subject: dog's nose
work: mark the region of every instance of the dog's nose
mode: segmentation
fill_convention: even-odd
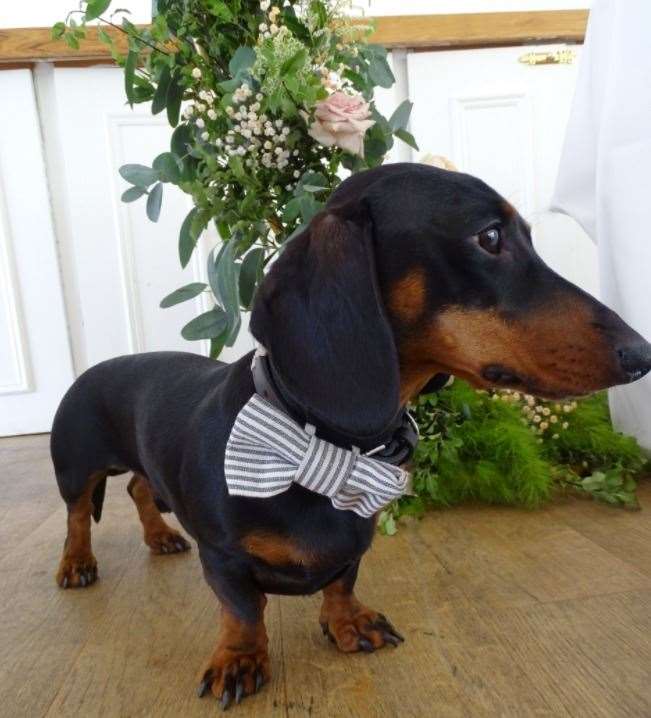
[[[621,367],[628,376],[630,381],[635,381],[646,375],[651,369],[651,344],[646,342],[637,345],[625,347],[617,349],[617,354],[619,358]]]

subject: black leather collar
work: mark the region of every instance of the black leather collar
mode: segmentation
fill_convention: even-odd
[[[289,415],[302,426],[308,423],[316,424],[316,434],[321,438],[341,447],[349,449],[356,445],[364,454],[393,465],[401,465],[407,462],[412,456],[419,438],[416,422],[406,408],[401,409],[387,428],[379,435],[369,440],[360,440],[314,422],[310,417],[306,416],[305,411],[287,396],[287,392],[283,392],[269,356],[262,347],[256,351],[253,358],[251,369],[256,392],[280,410]],[[430,393],[443,387],[449,379],[449,375],[436,375],[424,389],[422,393]]]

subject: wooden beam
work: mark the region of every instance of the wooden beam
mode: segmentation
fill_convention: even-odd
[[[96,27],[87,27],[87,39],[80,41],[80,47],[77,51],[67,46],[63,40],[52,40],[50,28],[30,28],[0,29],[0,63],[33,62],[43,61],[58,62],[111,62],[112,58],[106,45],[98,39]],[[114,39],[119,50],[125,52],[127,46],[124,33],[109,27],[105,29]]]
[[[402,16],[378,18],[372,41],[390,48],[437,49],[451,49],[467,47],[482,47],[557,42],[583,42],[588,16],[588,10],[566,10],[560,11],[509,12]]]
[[[389,48],[446,49],[556,42],[583,42],[588,14],[588,10],[565,10],[558,11],[480,13],[436,15],[391,16],[377,18],[375,31],[371,39],[375,43],[382,44]],[[88,38],[80,43],[79,50],[70,49],[62,40],[52,40],[49,28],[18,28],[14,29],[0,29],[0,63],[28,63],[40,61],[63,62],[106,62],[111,60],[109,49],[97,38],[96,28],[88,28]],[[111,28],[106,29],[113,36],[122,51],[126,46],[123,34]]]

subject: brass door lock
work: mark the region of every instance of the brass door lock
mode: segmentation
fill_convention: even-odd
[[[549,52],[530,52],[520,56],[519,61],[521,63],[531,65],[558,64],[572,64],[576,56],[576,52],[571,49],[562,49]]]

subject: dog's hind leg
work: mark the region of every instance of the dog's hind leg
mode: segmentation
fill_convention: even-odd
[[[67,532],[63,553],[56,576],[57,583],[63,588],[85,587],[95,582],[98,576],[97,571],[97,562],[92,552],[91,545],[91,515],[96,514],[101,510],[101,506],[95,506],[93,503],[103,499],[103,484],[106,479],[106,472],[95,472],[90,477],[81,495],[74,502],[68,503]]]
[[[150,547],[152,552],[156,554],[166,554],[182,552],[190,549],[190,544],[179,532],[166,523],[156,505],[154,497],[146,477],[135,472],[127,487],[128,492],[135,504],[143,527],[145,543]]]

